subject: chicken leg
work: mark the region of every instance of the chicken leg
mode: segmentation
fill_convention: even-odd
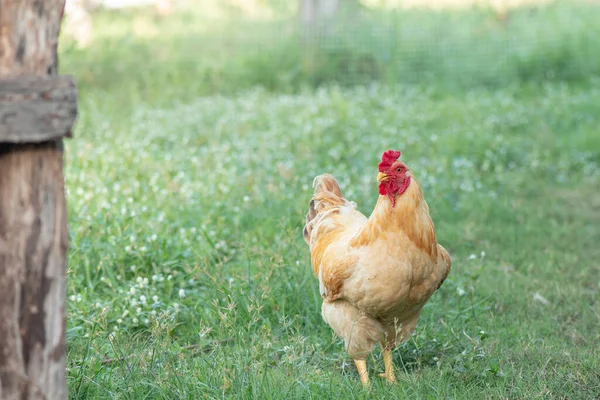
[[[393,364],[392,358],[392,354],[390,349],[385,349],[384,347],[383,352],[383,356],[385,368],[385,373],[379,375],[382,377],[385,377],[387,382],[390,383],[395,383],[396,381]]]
[[[363,387],[368,387],[370,383],[367,369],[366,364],[366,360],[359,360],[355,359],[354,361],[358,370]]]

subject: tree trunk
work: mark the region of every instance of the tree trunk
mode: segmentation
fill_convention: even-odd
[[[63,150],[62,139],[34,143],[0,143],[0,399],[67,399],[65,373],[65,305],[66,301],[65,264],[68,243],[63,171]],[[0,78],[5,79],[28,75],[54,75],[57,71],[57,41],[64,8],[64,0],[0,0]]]
[[[340,0],[300,0],[300,18],[305,30],[309,30],[309,33],[318,34],[321,29],[329,22],[335,19],[340,7]]]

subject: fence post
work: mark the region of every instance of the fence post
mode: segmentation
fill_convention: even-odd
[[[77,113],[76,86],[71,78],[57,76],[57,42],[64,9],[64,0],[0,0],[0,399],[67,399],[65,356],[66,256],[68,245],[67,221],[63,172],[63,137],[69,136]]]

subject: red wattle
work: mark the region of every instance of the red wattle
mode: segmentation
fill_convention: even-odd
[[[387,193],[387,189],[384,183],[383,182],[379,184],[379,194],[382,195],[386,195]]]
[[[389,181],[380,183],[379,188],[379,195],[387,195],[391,202],[393,207],[395,207],[396,201],[396,197],[402,195],[407,189],[410,184],[410,177],[407,177],[401,184],[401,186],[396,185],[395,181]]]

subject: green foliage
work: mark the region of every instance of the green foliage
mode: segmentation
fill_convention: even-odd
[[[235,92],[259,85],[273,91],[291,91],[333,83],[348,86],[379,80],[391,83],[421,83],[460,89],[477,86],[497,88],[513,83],[539,83],[555,81],[586,82],[590,76],[600,76],[600,26],[597,22],[598,6],[594,4],[556,3],[548,6],[515,9],[508,12],[506,19],[498,19],[496,14],[485,8],[457,12],[441,11],[405,10],[395,12],[366,10],[346,15],[319,36],[308,38],[298,30],[298,20],[287,18],[263,21],[236,19],[217,22],[203,17],[201,12],[192,10],[159,20],[152,13],[102,13],[95,18],[96,37],[93,47],[102,51],[78,50],[65,38],[62,43],[64,69],[86,71],[78,77],[81,87],[101,86],[110,92],[130,86],[129,92],[145,98],[175,90],[176,97]]]
[[[492,61],[447,53],[446,66],[433,65],[424,49],[410,71],[437,69],[447,72],[434,84],[390,84],[377,63],[357,62],[356,52],[333,51],[340,69],[352,59],[355,70],[371,77],[374,69],[384,81],[350,88],[327,83],[337,75],[308,74],[294,59],[303,55],[297,46],[286,49],[285,35],[262,55],[247,48],[262,34],[257,27],[240,37],[232,29],[194,25],[194,15],[161,21],[161,35],[151,41],[132,37],[125,18],[103,13],[95,21],[106,26],[92,48],[78,51],[62,43],[61,73],[75,74],[81,86],[80,114],[74,139],[66,142],[66,172],[71,248],[68,261],[68,378],[71,399],[96,398],[273,398],[554,398],[587,399],[600,397],[598,316],[600,312],[598,251],[600,192],[600,80],[557,73],[551,82],[521,42],[516,58],[529,72],[518,79],[509,75],[488,75],[503,88],[457,86],[448,92],[448,83],[462,67],[475,79]],[[320,298],[301,231],[314,175],[328,171],[339,179],[344,193],[368,215],[377,198],[375,174],[381,152],[389,148],[399,148],[424,189],[439,239],[454,258],[451,275],[425,308],[414,336],[394,353],[400,384],[390,387],[376,376],[384,367],[378,350],[368,360],[374,383],[370,393],[362,390],[354,366],[320,316]],[[466,16],[448,14],[457,39]],[[578,57],[580,48],[565,45],[556,51]],[[208,37],[206,32],[220,29],[230,34]],[[556,57],[566,71],[578,69]],[[238,92],[200,97],[215,91]],[[376,52],[365,45],[362,55]],[[249,88],[259,81],[265,88]],[[185,27],[178,18],[190,18]],[[343,79],[352,82],[354,72]]]

